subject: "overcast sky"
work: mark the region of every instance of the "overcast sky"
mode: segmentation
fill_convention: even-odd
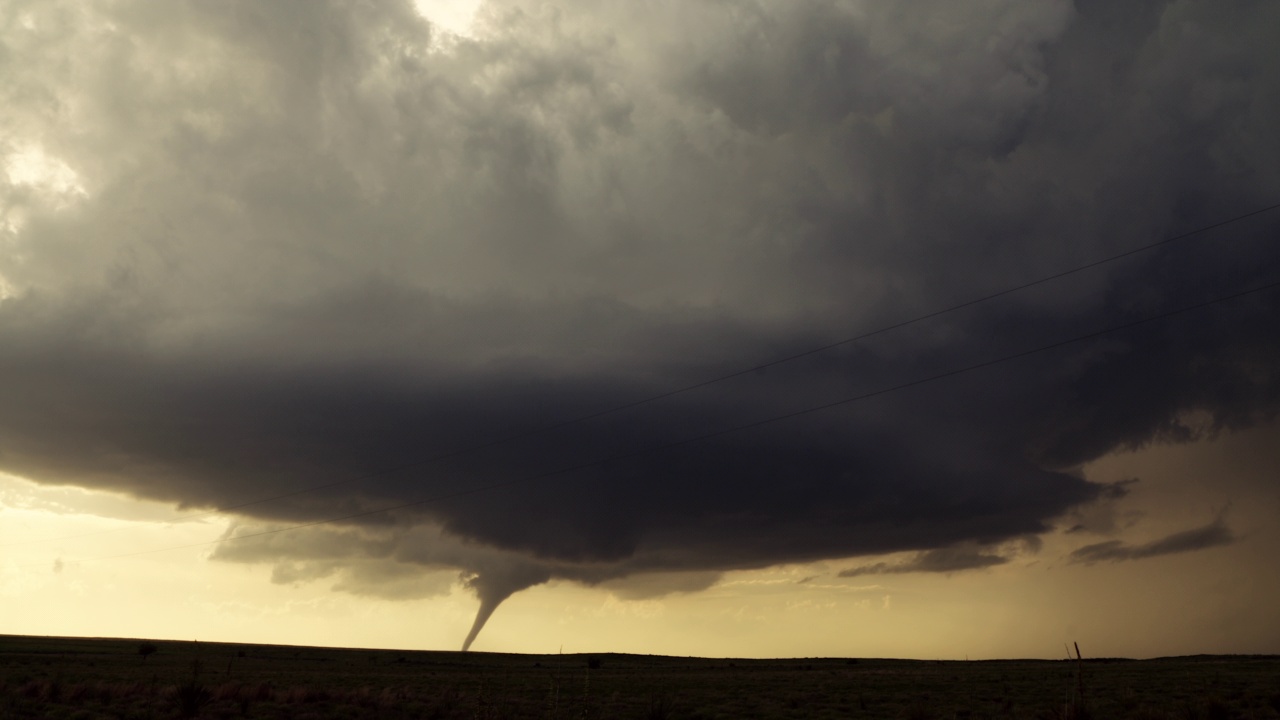
[[[996,624],[975,654],[1053,655],[1062,639],[1109,643],[1107,654],[1280,651],[1280,623],[1275,619],[1280,385],[1280,209],[1280,171],[1279,5],[1273,2],[997,0],[982,2],[487,0],[476,2],[1,2],[0,7],[0,534],[2,631],[190,637],[176,598],[134,592],[168,573],[197,573],[233,639],[450,648],[471,643],[491,612],[510,597],[477,649],[554,651],[536,628],[553,624],[597,650],[731,654],[955,656],[953,640],[979,617]],[[333,606],[388,617],[437,617],[392,635],[306,629]],[[72,603],[66,584],[118,604],[114,618],[86,626],[34,603],[41,593]],[[1161,619],[1163,638],[1107,633],[1137,612]],[[1011,289],[1218,223],[1210,230],[1017,291]],[[294,597],[297,630],[269,627],[281,597]],[[711,623],[741,610],[755,629]],[[821,629],[836,623],[853,634],[835,645]],[[902,629],[934,627],[937,646]]]

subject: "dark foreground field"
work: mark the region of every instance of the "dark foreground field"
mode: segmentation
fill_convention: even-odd
[[[987,718],[1280,718],[1280,657],[1202,657],[1147,660],[941,662],[861,659],[730,660],[606,654],[529,656],[475,653],[383,651],[159,641],[149,658],[138,653],[143,640],[43,638],[0,636],[0,718],[330,718]]]

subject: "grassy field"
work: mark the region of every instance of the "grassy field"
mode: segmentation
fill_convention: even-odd
[[[1149,660],[1021,661],[917,661],[858,659],[736,660],[624,655],[513,655],[478,653],[388,651],[161,641],[0,636],[0,718],[276,718],[297,720],[329,718],[576,718],[1176,718],[1183,720],[1230,718],[1280,718],[1280,657],[1196,657]],[[145,643],[156,650],[146,658],[138,652]]]

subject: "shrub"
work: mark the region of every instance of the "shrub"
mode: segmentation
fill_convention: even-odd
[[[181,717],[188,718],[195,717],[204,705],[208,703],[212,696],[211,692],[199,682],[200,663],[198,659],[192,661],[192,675],[190,680],[177,688],[176,698],[179,712]]]
[[[645,716],[648,720],[668,720],[674,716],[675,710],[674,703],[668,696],[658,696],[650,698],[647,712]]]

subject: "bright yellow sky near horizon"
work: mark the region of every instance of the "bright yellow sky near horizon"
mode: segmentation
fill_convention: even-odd
[[[1081,542],[1063,532],[1047,535],[1042,550],[994,568],[950,574],[913,574],[836,577],[839,570],[871,559],[826,562],[730,573],[707,591],[630,601],[603,590],[557,581],[518,593],[501,606],[473,646],[475,650],[519,653],[617,652],[724,657],[846,656],[924,658],[1061,657],[1064,642],[1079,642],[1086,655],[1145,657],[1200,653],[1261,653],[1274,651],[1280,619],[1258,599],[1280,596],[1280,572],[1272,556],[1280,541],[1273,519],[1280,510],[1280,493],[1236,500],[1237,490],[1264,487],[1273,468],[1242,464],[1277,439],[1274,425],[1187,446],[1163,446],[1111,456],[1085,468],[1089,479],[1107,482],[1140,476],[1132,494],[1113,509],[1117,521],[1153,538],[1204,522],[1223,510],[1241,539],[1229,546],[1118,563],[1070,564],[1063,558]],[[269,567],[208,560],[210,545],[107,559],[94,558],[206,542],[221,536],[230,519],[78,488],[42,486],[10,476],[0,477],[0,634],[99,636],[455,651],[469,627],[478,601],[456,581],[447,594],[422,600],[387,600],[332,590],[330,581],[274,585]]]

